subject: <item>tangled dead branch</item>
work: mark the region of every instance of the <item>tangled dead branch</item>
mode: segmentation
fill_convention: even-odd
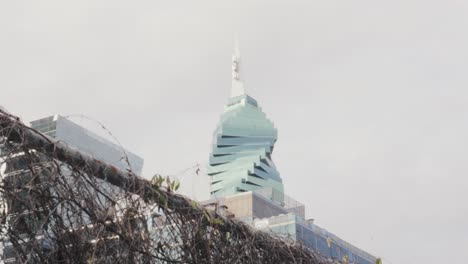
[[[2,249],[5,260],[20,263],[325,263],[317,254],[297,243],[255,230],[241,222],[202,208],[195,202],[174,192],[175,185],[169,181],[164,187],[162,177],[155,177],[151,182],[139,177],[131,171],[121,171],[114,167],[77,151],[62,142],[57,142],[26,126],[16,117],[0,109],[0,164],[2,179],[0,186],[0,210]]]

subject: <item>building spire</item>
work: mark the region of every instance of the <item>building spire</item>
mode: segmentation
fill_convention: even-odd
[[[240,53],[238,40],[235,40],[234,52],[232,56],[232,82],[231,97],[236,97],[245,94],[245,90],[243,84],[243,83],[240,78]]]

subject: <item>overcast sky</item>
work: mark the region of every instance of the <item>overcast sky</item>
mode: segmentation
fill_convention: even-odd
[[[468,256],[468,73],[468,2],[463,0],[323,1],[154,1],[84,1],[0,1],[0,105],[27,121],[53,114],[83,114],[103,122],[124,146],[145,158],[144,176],[149,177],[155,173],[179,175],[185,193],[199,199],[208,198],[207,176],[196,176],[191,166],[207,163],[212,135],[230,93],[231,55],[235,35],[239,37],[245,86],[280,131],[273,158],[281,174],[288,194],[306,205],[307,215],[319,225],[392,264],[466,263]]]

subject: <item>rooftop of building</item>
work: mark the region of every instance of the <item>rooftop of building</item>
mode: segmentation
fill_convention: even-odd
[[[140,156],[113,142],[72,121],[68,118],[57,114],[31,121],[30,124],[32,128],[50,137],[63,142],[70,146],[97,158],[103,159],[115,166],[123,170],[128,169],[127,158],[131,168],[136,174],[141,174],[144,161]]]

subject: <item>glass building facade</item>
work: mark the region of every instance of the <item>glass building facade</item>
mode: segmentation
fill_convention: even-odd
[[[137,175],[141,175],[143,164],[143,160],[142,158],[103,138],[97,135],[85,128],[59,115],[56,115],[36,120],[31,122],[31,127],[46,135],[63,142],[70,146],[99,160],[104,161],[122,170],[126,170],[130,169]]]
[[[255,190],[211,199],[200,203],[205,207],[215,210],[219,213],[227,217],[233,217],[242,221],[250,225],[256,229],[272,233],[286,239],[294,240],[314,250],[322,256],[331,260],[340,261],[344,263],[363,264],[375,264],[377,258],[363,250],[362,250],[323,228],[315,224],[313,220],[305,218],[305,206],[301,203],[286,195],[283,196],[283,203],[276,202],[272,196],[273,192],[271,188]]]
[[[255,219],[253,225],[258,229],[277,234],[286,238],[289,238],[302,243],[306,246],[313,249],[321,255],[330,259],[342,261],[345,263],[366,264],[376,264],[376,258],[368,253],[354,246],[335,235],[316,225],[311,221],[304,220],[302,217],[290,213],[263,219]]]
[[[268,187],[273,188],[275,195],[275,201],[282,202],[283,188],[282,180],[272,160],[272,155],[275,143],[277,139],[277,130],[274,125],[266,116],[253,98],[245,94],[231,98],[214,133],[212,148],[209,161],[208,174],[212,176],[211,187],[211,193],[212,197],[220,197],[237,193],[256,190]]]

